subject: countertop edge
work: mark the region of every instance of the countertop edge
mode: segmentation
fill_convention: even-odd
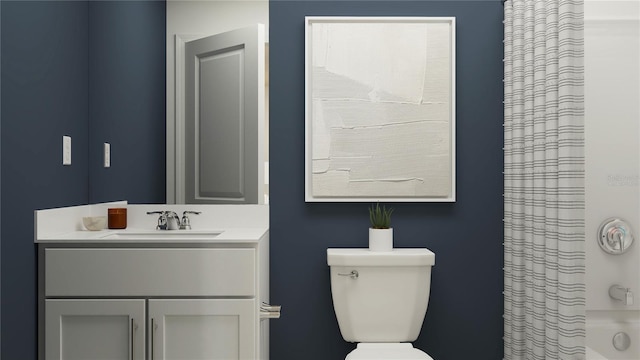
[[[195,243],[199,244],[206,243],[257,243],[269,232],[268,228],[261,227],[257,228],[232,228],[224,229],[221,234],[213,238],[205,238],[179,239],[171,238],[163,239],[160,233],[158,238],[151,239],[126,238],[126,232],[152,232],[152,230],[144,229],[108,230],[108,229],[97,231],[76,231],[60,234],[55,234],[48,236],[43,236],[36,239],[34,243],[39,244],[69,243],[80,244],[84,243],[91,244],[132,244],[136,243],[145,244],[182,244]],[[176,231],[171,235],[183,235],[188,236],[187,230],[166,230],[169,231]],[[220,230],[203,229],[198,230],[194,230],[194,233]],[[104,238],[112,234],[117,234],[122,237],[117,238]],[[185,233],[176,233],[180,231],[185,231]]]

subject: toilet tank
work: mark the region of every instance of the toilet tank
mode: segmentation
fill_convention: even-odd
[[[327,249],[327,260],[330,267],[331,287],[334,309],[343,338],[350,342],[413,342],[419,335],[427,308],[430,291],[431,269],[435,262],[435,254],[426,248],[420,249],[394,249],[388,252],[373,252],[368,249]]]

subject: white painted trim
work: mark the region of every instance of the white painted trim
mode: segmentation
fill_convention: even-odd
[[[266,111],[267,107],[266,102],[266,76],[267,72],[265,59],[266,55],[267,33],[265,25],[258,23],[257,39],[258,49],[257,47],[258,61],[258,77],[259,85],[257,90],[258,94],[257,103],[258,101],[258,145],[257,149],[258,153],[258,183],[255,185],[258,186],[258,204],[265,204],[266,200],[265,195],[265,154],[263,151],[265,144],[269,135],[266,131],[266,120],[267,116]]]
[[[362,22],[369,22],[367,23],[376,22],[384,23],[391,22],[413,23],[438,22],[445,22],[455,24],[455,17],[406,17],[398,16],[394,17],[382,16],[306,16],[305,21],[306,29],[311,22],[322,22],[326,23],[331,22],[342,23],[349,22],[353,23]]]
[[[451,117],[450,137],[451,169],[451,194],[450,198],[443,202],[456,202],[456,100],[457,96],[456,87],[456,17],[449,17],[444,19],[449,19],[451,26],[451,97],[450,101],[451,105],[450,111]]]
[[[185,153],[185,144],[184,137],[185,133],[184,124],[185,106],[184,101],[185,93],[184,82],[184,69],[185,43],[189,41],[204,37],[200,34],[175,34],[174,85],[174,94],[175,114],[167,114],[168,119],[167,136],[167,143],[171,135],[171,142],[175,145],[170,159],[169,152],[167,155],[167,172],[171,166],[173,170],[172,174],[167,173],[167,186],[169,186],[169,179],[173,179],[172,188],[167,190],[173,194],[174,203],[181,204],[185,204],[185,169],[184,165]],[[172,125],[169,124],[169,117],[172,116]],[[167,202],[169,203],[169,196],[167,196]],[[170,128],[175,131],[170,133]],[[183,161],[176,161],[181,158]]]
[[[309,82],[310,62],[308,58],[310,53],[309,46],[310,48],[311,27],[311,23],[318,18],[314,17],[305,17],[305,28],[304,57],[305,61],[304,65],[305,83],[304,91],[305,99],[305,111],[304,115],[305,119],[305,168],[305,202],[310,202],[315,201],[311,193],[311,177],[312,165],[310,159],[312,155],[311,152],[311,144],[310,140],[311,136],[311,127],[309,123],[309,113],[311,108],[310,95],[311,97]]]
[[[455,17],[358,17],[306,16],[305,21],[305,147],[305,202],[377,202],[381,201],[388,202],[456,202],[456,197],[456,124],[455,120],[456,98],[456,26]],[[311,134],[310,113],[311,108],[310,97],[310,80],[309,76],[310,68],[309,54],[310,50],[310,30],[313,22],[333,22],[340,23],[375,22],[430,23],[443,22],[451,24],[451,69],[450,134],[451,174],[451,194],[447,197],[391,197],[375,198],[353,197],[314,197],[311,191]]]

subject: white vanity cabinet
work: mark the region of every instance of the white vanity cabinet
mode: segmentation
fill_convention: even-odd
[[[38,360],[269,360],[269,318],[279,318],[279,307],[262,305],[269,303],[269,207],[264,205],[132,204],[124,201],[40,210],[35,211],[35,241],[38,251]],[[110,207],[127,207],[127,228],[86,231],[82,224],[82,217],[106,215]],[[155,230],[159,219],[148,212],[169,211],[186,215],[189,211],[200,213],[191,217],[192,230]]]
[[[268,301],[267,256],[268,234],[258,242],[172,244],[147,242],[143,244],[108,244],[48,243],[39,245],[40,271],[40,360],[89,360],[94,359],[125,360],[187,360],[191,359],[236,360],[268,359],[267,337],[268,333],[267,321],[261,321],[260,304]]]
[[[256,350],[252,340],[256,337],[255,320],[255,301],[251,299],[203,299],[131,300],[118,299],[110,300],[93,300],[64,299],[60,300],[46,300],[45,356],[47,360],[79,360],[102,359],[117,360],[146,359],[144,350],[148,347],[149,359],[155,360],[202,359],[220,360],[256,358]],[[149,317],[145,323],[145,314],[148,310]]]

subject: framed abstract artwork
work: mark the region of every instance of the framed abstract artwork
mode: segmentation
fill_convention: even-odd
[[[305,17],[305,201],[310,202],[455,202],[455,17]]]

